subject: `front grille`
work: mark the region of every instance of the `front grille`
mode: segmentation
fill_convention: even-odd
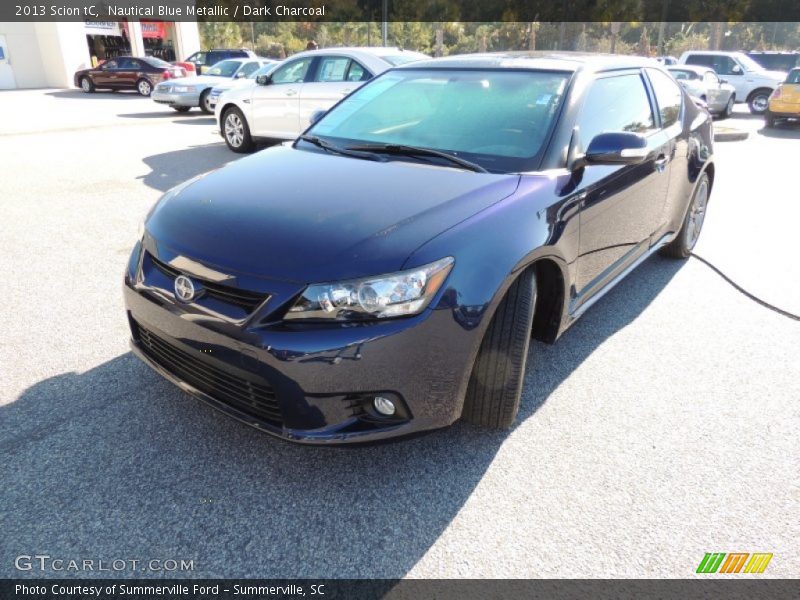
[[[280,409],[271,386],[265,382],[259,383],[239,377],[212,365],[175,346],[137,323],[136,327],[141,348],[145,355],[176,377],[217,400],[254,417],[280,427],[283,422]]]
[[[207,295],[223,302],[243,308],[249,315],[268,298],[268,294],[253,292],[211,282],[198,278],[194,278],[200,281]],[[150,253],[150,258],[154,266],[170,278],[174,279],[181,274],[181,271],[157,259]]]

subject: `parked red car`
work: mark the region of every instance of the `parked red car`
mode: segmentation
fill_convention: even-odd
[[[160,59],[152,57],[140,57],[122,56],[106,61],[94,68],[77,71],[74,76],[75,86],[80,88],[87,93],[93,92],[97,89],[128,89],[137,90],[142,96],[149,96],[156,84],[168,79],[186,76],[186,72],[183,68],[172,65]]]

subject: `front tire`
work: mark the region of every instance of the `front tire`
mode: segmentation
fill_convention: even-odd
[[[681,229],[675,239],[662,249],[661,253],[665,256],[684,259],[689,257],[699,237],[703,225],[710,192],[710,182],[708,176],[704,173],[698,180]]]
[[[225,111],[221,119],[223,136],[228,146],[233,152],[240,153],[247,153],[252,151],[255,145],[251,136],[248,124],[242,112],[237,107],[233,107]]]
[[[726,119],[731,117],[733,111],[735,100],[733,94],[729,99],[729,100],[720,118]]]
[[[208,101],[210,93],[210,89],[203,91],[200,96],[199,101],[199,106],[202,112],[206,114],[214,114],[214,108],[210,105]]]
[[[758,89],[749,96],[748,101],[748,105],[749,109],[752,114],[761,115],[767,111],[769,104],[769,97],[771,94],[772,90],[766,89]]]
[[[488,428],[501,429],[509,428],[514,422],[518,413],[532,328],[536,295],[536,283],[533,269],[526,269],[510,287],[492,319],[477,354],[465,397],[462,419],[473,424]]]
[[[146,79],[141,79],[136,83],[136,88],[139,94],[146,97],[150,96],[152,92],[152,84]]]
[[[95,91],[95,87],[93,83],[89,77],[83,76],[80,81],[80,87],[84,93],[92,93]]]

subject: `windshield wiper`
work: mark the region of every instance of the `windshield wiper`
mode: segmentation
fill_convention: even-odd
[[[324,140],[317,136],[301,135],[299,139],[323,149],[329,152],[362,159],[378,161],[383,161],[377,155],[362,151],[358,151],[354,149],[340,147]]]
[[[398,144],[364,144],[345,147],[347,150],[367,152],[375,152],[398,155],[413,156],[427,156],[440,158],[466,169],[476,172],[485,173],[489,173],[486,169],[477,164],[449,153],[422,147],[418,147]]]

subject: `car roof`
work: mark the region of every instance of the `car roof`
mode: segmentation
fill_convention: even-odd
[[[704,50],[693,50],[684,52],[683,55],[693,55],[697,54],[722,56],[739,55],[746,54],[741,51],[726,51]]]
[[[412,68],[455,69],[519,69],[565,71],[571,72],[580,71],[600,72],[621,69],[639,68],[644,67],[663,68],[653,59],[643,57],[608,54],[555,51],[525,51],[523,52],[504,52],[472,54],[438,58],[402,65],[400,69]]]
[[[408,50],[398,47],[363,47],[333,46],[318,49],[299,52],[292,54],[289,58],[308,56],[314,56],[322,54],[340,53],[345,55],[360,56],[368,55],[378,57],[401,54],[407,54],[427,58],[427,55],[422,54],[415,51]]]

